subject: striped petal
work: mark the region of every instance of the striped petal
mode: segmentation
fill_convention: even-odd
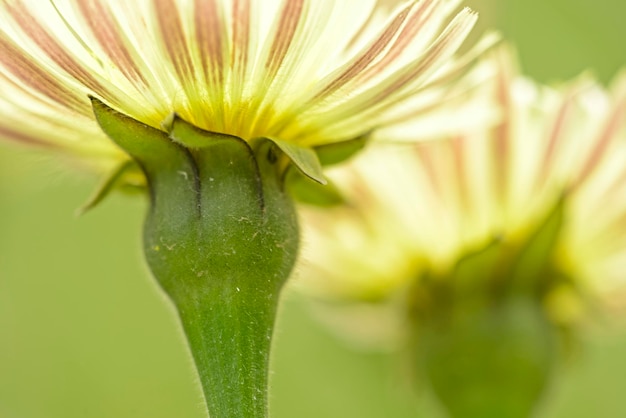
[[[452,18],[460,0],[431,0],[409,1],[392,12],[372,0],[138,0],[131,2],[119,0],[0,0],[0,88],[3,92],[2,110],[12,116],[1,123],[1,137],[21,142],[56,144],[62,149],[97,147],[107,149],[112,156],[118,151],[102,134],[95,131],[87,96],[94,96],[123,113],[156,128],[173,112],[205,130],[237,136],[249,141],[262,136],[307,147],[347,140],[390,125],[420,95],[425,98],[412,113],[419,114],[424,107],[433,106],[447,88],[439,80],[458,76],[461,61],[453,56],[477,18],[466,9]],[[39,119],[61,128],[74,119],[72,140],[62,139],[61,134],[41,132],[28,127]]]

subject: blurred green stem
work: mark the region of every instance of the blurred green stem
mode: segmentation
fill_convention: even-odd
[[[531,418],[545,389],[551,373],[557,344],[555,330],[545,317],[540,305],[534,301],[523,298],[507,300],[504,304],[471,311],[467,311],[450,321],[443,321],[438,325],[423,327],[419,347],[422,366],[435,393],[447,410],[451,418]]]

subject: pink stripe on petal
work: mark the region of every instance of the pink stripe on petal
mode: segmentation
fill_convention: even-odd
[[[18,80],[38,94],[42,95],[59,104],[67,108],[72,109],[81,113],[85,113],[86,101],[81,101],[77,96],[75,92],[68,89],[44,69],[40,67],[28,56],[21,50],[10,43],[2,36],[0,36],[0,63],[6,71]]]
[[[2,138],[24,144],[54,148],[56,147],[54,143],[43,141],[40,137],[32,136],[5,126],[0,125],[0,138]]]
[[[343,111],[338,112],[336,107],[333,111],[334,119],[344,121],[352,117],[362,118],[361,112],[371,112],[375,111],[379,113],[399,104],[413,95],[418,87],[414,85],[419,81],[426,81],[428,76],[439,67],[440,61],[455,51],[475,21],[475,14],[468,9],[464,9],[436,40],[423,55],[414,62],[409,64],[397,71],[385,81],[378,85],[370,86],[366,89],[350,96],[347,100],[340,103]],[[409,84],[413,84],[413,88],[407,88]]]
[[[507,185],[509,178],[507,169],[510,163],[511,135],[511,122],[514,113],[511,92],[511,86],[512,84],[509,63],[506,55],[499,55],[499,68],[496,81],[496,99],[503,114],[501,123],[496,126],[493,130],[493,153],[491,158],[496,201],[500,204],[504,204],[507,194]]]
[[[454,169],[460,206],[464,211],[469,212],[470,208],[470,195],[467,182],[469,177],[467,171],[466,162],[464,157],[467,153],[465,141],[465,137],[457,137],[452,139],[450,145],[452,148],[454,160]]]
[[[438,204],[444,197],[443,189],[441,185],[441,177],[437,171],[433,156],[432,155],[433,144],[423,144],[425,145],[420,145],[414,148],[417,156],[426,175],[427,179],[427,184],[431,186],[431,190],[438,200]]]
[[[154,4],[158,21],[162,34],[162,38],[168,54],[181,81],[189,80],[193,75],[193,66],[182,25],[177,2],[173,0],[154,0]]]
[[[141,83],[144,87],[149,85],[141,73],[132,57],[123,40],[119,29],[109,8],[102,4],[101,0],[86,0],[78,2],[79,9],[86,21],[93,34],[104,51],[111,60],[128,79],[136,83]]]
[[[233,32],[232,36],[233,42],[232,48],[231,65],[238,73],[241,80],[244,77],[248,63],[248,51],[250,40],[250,8],[251,10],[250,0],[234,0],[232,12],[233,27],[232,28]]]
[[[284,0],[281,14],[278,25],[270,51],[270,53],[265,65],[270,79],[274,78],[278,72],[291,45],[304,10],[304,0]]]
[[[537,188],[540,188],[542,183],[544,183],[548,177],[555,156],[556,156],[558,148],[562,138],[562,132],[564,125],[573,103],[572,97],[570,94],[563,102],[558,112],[555,123],[550,132],[548,141],[548,145],[545,151],[539,174],[535,180],[537,183]]]
[[[229,87],[230,93],[230,103],[241,103],[243,94],[246,87],[246,78],[249,68],[249,58],[251,42],[250,36],[251,28],[251,0],[233,0],[231,13],[232,25],[230,60],[231,78]],[[242,119],[246,113],[246,105],[240,104],[238,111],[229,111],[230,117],[230,123],[241,127],[244,123]]]
[[[213,79],[213,83],[222,84],[224,75],[224,63],[223,36],[226,32],[221,18],[220,7],[216,0],[194,0],[195,11],[195,28],[201,62],[207,79]]]
[[[373,76],[382,72],[397,59],[401,55],[417,36],[420,31],[424,27],[424,23],[432,16],[437,6],[433,4],[438,0],[423,0],[418,3],[418,8],[412,13],[407,23],[404,27],[387,53],[382,59],[369,69],[365,75],[365,79],[369,79]]]
[[[610,143],[614,140],[616,136],[615,134],[624,122],[626,111],[626,101],[621,101],[615,108],[613,112],[608,119],[607,123],[594,148],[578,178],[573,183],[573,189],[581,186],[594,172],[605,155]]]
[[[106,88],[103,86],[79,63],[45,30],[30,12],[23,3],[19,2],[15,5],[7,4],[7,10],[28,37],[29,36],[41,50],[44,53],[56,64],[79,82],[93,91],[104,96],[107,92]]]
[[[360,55],[355,62],[339,75],[332,80],[327,86],[312,99],[313,101],[322,99],[335,92],[342,87],[370,65],[388,46],[398,32],[409,15],[411,10],[415,5],[412,3],[399,12],[393,20],[388,25],[378,39],[364,51]]]
[[[406,86],[434,69],[439,68],[436,64],[448,51],[452,51],[450,46],[463,39],[470,22],[469,20],[457,18],[435,42],[430,47],[427,51],[415,64],[418,64],[413,68],[408,68],[390,84],[383,89],[372,95],[365,100],[360,96],[369,94],[380,88],[376,86],[374,88],[364,92],[360,95],[356,95],[351,98],[354,102],[362,102],[353,108],[353,114],[378,105],[381,110],[383,102],[386,107],[395,104],[410,96],[405,94],[390,101],[390,97],[401,90],[407,91]]]

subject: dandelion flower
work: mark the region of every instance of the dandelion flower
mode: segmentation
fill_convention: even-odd
[[[443,84],[467,62],[452,57],[475,22],[476,15],[468,9],[461,10],[450,22],[450,15],[458,8],[459,0],[409,1],[386,17],[374,1],[242,0],[142,0],[130,2],[91,0],[81,1],[65,0],[47,1],[3,0],[0,5],[2,25],[0,31],[0,112],[0,138],[53,148],[81,158],[88,157],[93,164],[110,167],[126,157],[108,139],[94,119],[88,96],[93,96],[126,115],[159,130],[172,112],[203,130],[236,136],[247,141],[261,137],[274,138],[309,148],[359,137],[397,121],[399,105],[422,94],[423,99],[407,113],[417,113],[441,99]]]
[[[341,333],[372,343],[372,339],[395,338],[391,343],[415,350],[417,363],[452,416],[529,416],[547,381],[563,332],[572,333],[600,307],[610,313],[626,302],[626,222],[626,80],[620,76],[608,91],[587,76],[555,88],[540,86],[518,75],[508,53],[502,50],[485,65],[495,65],[498,76],[478,94],[489,94],[502,116],[498,123],[457,133],[444,141],[409,145],[404,149],[376,147],[329,174],[348,203],[333,209],[302,208],[307,247],[298,285],[324,303],[316,310],[326,322],[339,324]],[[378,321],[388,324],[363,333],[378,310]]]
[[[346,198],[347,205],[330,210],[303,206],[308,256],[303,267],[308,272],[299,280],[302,287],[322,297],[369,300],[383,299],[403,288],[423,271],[450,272],[464,255],[491,243],[494,239],[520,241],[527,239],[561,199],[565,201],[567,215],[558,241],[551,250],[558,267],[576,279],[576,285],[586,294],[610,298],[626,284],[619,271],[626,261],[626,243],[620,233],[626,213],[626,189],[622,180],[626,173],[626,84],[622,76],[608,92],[586,75],[569,84],[553,88],[539,85],[516,74],[510,59],[500,56],[498,75],[489,90],[501,113],[502,121],[492,126],[470,129],[445,140],[423,143],[408,147],[376,146],[346,166],[333,169],[329,174]],[[362,254],[377,254],[373,258]]]

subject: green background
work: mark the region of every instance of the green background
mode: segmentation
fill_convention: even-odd
[[[140,231],[145,204],[144,199],[115,195],[94,211],[77,218],[73,213],[89,195],[96,180],[77,175],[38,155],[3,146],[0,150],[0,418],[203,418],[201,393],[171,308],[150,279],[140,253]],[[272,398],[273,418],[320,418],[443,417],[437,405],[427,391],[412,392],[407,388],[405,371],[399,361],[390,356],[360,352],[331,337],[310,318],[301,299],[293,293],[286,294],[276,338]],[[543,81],[564,80],[590,67],[606,82],[626,60],[626,27],[621,20],[626,14],[626,2],[616,0],[479,0],[466,3],[481,12],[481,30],[495,26],[517,45],[525,72]],[[626,416],[626,334],[597,328],[585,335],[581,352],[561,368],[561,377],[552,387],[539,417],[587,418],[592,417],[614,418]]]

